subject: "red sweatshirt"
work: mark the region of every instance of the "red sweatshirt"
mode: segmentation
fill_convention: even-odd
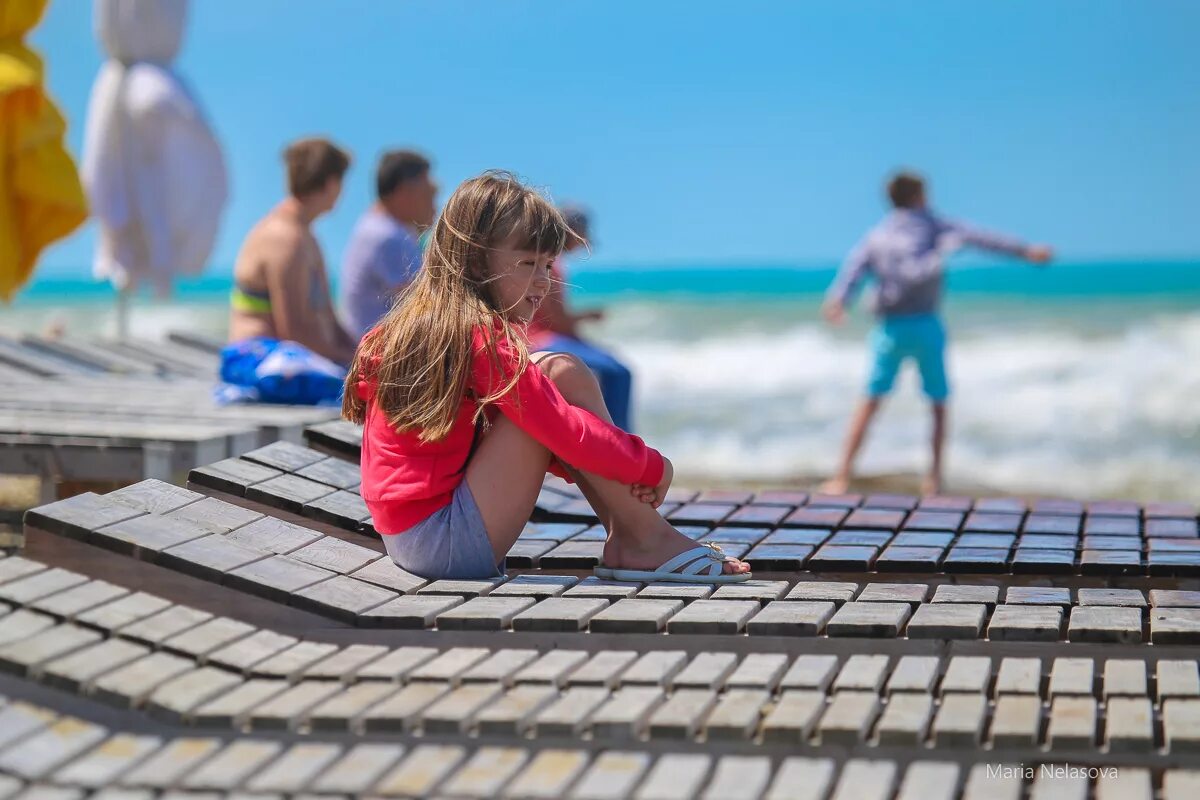
[[[404,532],[451,502],[453,492],[463,480],[475,433],[473,419],[479,404],[472,398],[486,396],[509,382],[519,360],[511,344],[501,337],[497,349],[503,371],[497,375],[483,345],[483,330],[475,331],[475,349],[468,384],[471,394],[462,397],[453,427],[445,438],[436,442],[420,442],[419,431],[396,432],[376,406],[371,376],[363,376],[356,387],[360,397],[368,402],[361,457],[362,483],[360,490],[379,534],[395,534]],[[512,389],[486,412],[491,419],[500,412],[564,462],[582,471],[627,484],[658,485],[665,469],[662,456],[638,438],[567,402],[537,365],[530,363]]]

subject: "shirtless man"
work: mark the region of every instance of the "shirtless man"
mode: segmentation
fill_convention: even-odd
[[[348,154],[326,139],[315,138],[296,141],[284,150],[289,195],[277,205],[249,232],[237,257],[234,270],[235,287],[231,299],[230,342],[257,337],[294,341],[344,367],[351,362],[357,342],[340,327],[335,314],[321,249],[310,228],[314,220],[334,207],[341,191],[343,177],[351,162]]]

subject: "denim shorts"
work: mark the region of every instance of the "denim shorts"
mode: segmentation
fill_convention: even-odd
[[[465,479],[455,491],[451,502],[408,530],[398,534],[382,535],[389,556],[402,569],[429,580],[446,579],[475,579],[501,576],[503,572],[498,564],[480,512]]]
[[[942,321],[935,313],[882,318],[870,334],[871,368],[866,394],[871,397],[882,397],[890,392],[902,363],[910,358],[916,362],[925,395],[934,403],[944,402],[950,394],[945,364],[946,335]]]

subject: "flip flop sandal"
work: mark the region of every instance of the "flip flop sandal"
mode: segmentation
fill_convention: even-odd
[[[751,573],[733,574],[723,574],[723,565],[728,559],[719,546],[709,541],[690,549],[671,558],[654,570],[634,570],[597,567],[593,572],[598,577],[620,581],[641,582],[667,582],[713,584],[741,583],[751,579]]]

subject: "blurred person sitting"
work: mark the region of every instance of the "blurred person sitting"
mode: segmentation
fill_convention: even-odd
[[[916,362],[932,412],[931,463],[921,488],[924,494],[938,494],[942,489],[942,468],[949,386],[945,366],[946,332],[939,312],[944,278],[944,259],[965,245],[1018,257],[1035,264],[1047,264],[1054,252],[1046,245],[1035,245],[936,215],[928,206],[925,181],[918,175],[901,171],[890,179],[885,190],[894,209],[853,248],[828,291],[822,310],[830,324],[842,324],[846,307],[869,277],[876,285],[871,305],[878,322],[869,337],[872,362],[865,395],[854,412],[836,475],[821,487],[824,492],[840,494],[848,490],[854,463],[872,419],[892,389],[900,367],[910,358]]]
[[[335,207],[350,160],[349,154],[325,138],[309,138],[294,142],[284,150],[288,195],[254,226],[243,243],[235,262],[229,334],[230,345],[223,350],[222,377],[227,383],[254,389],[252,398],[270,402],[315,402],[336,400],[340,388],[332,390],[334,377],[342,375],[353,356],[357,341],[342,329],[334,312],[322,251],[311,229],[312,222]]]
[[[379,160],[375,178],[377,200],[359,219],[352,233],[343,258],[339,286],[339,309],[342,322],[349,335],[359,339],[378,323],[390,308],[394,299],[415,277],[421,262],[420,235],[432,225],[436,214],[435,203],[438,186],[432,179],[430,160],[415,152],[406,150],[385,152]]]
[[[562,255],[551,265],[551,288],[528,327],[532,345],[540,351],[568,353],[580,358],[597,377],[607,407],[615,425],[631,433],[632,372],[609,352],[583,338],[579,329],[579,323],[603,320],[603,311],[598,309],[577,313],[571,311],[565,298],[566,260],[567,255],[589,246],[590,220],[587,211],[577,206],[567,206],[560,209],[573,235],[569,238]]]

